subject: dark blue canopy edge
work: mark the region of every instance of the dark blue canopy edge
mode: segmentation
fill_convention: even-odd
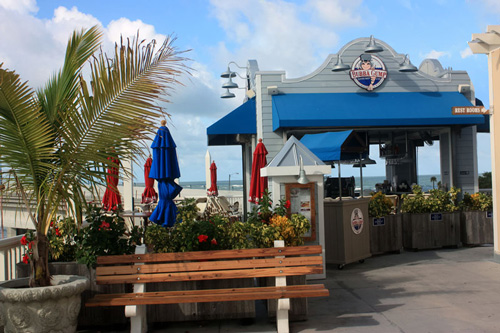
[[[240,106],[207,128],[208,144],[209,146],[220,145],[234,145],[239,144],[236,140],[236,134],[256,134],[256,107],[255,98],[253,98],[248,100]]]
[[[313,153],[320,159],[325,162],[348,160],[355,160],[360,158],[361,153],[363,157],[367,157],[368,148],[361,138],[352,130],[345,131],[321,133],[315,134],[305,134],[300,141],[302,143]]]
[[[413,126],[480,125],[485,123],[485,117],[481,115],[452,115],[452,106],[469,106],[473,105],[463,95],[457,92],[440,92],[380,93],[336,93],[292,94],[276,95],[272,97],[273,131],[282,128],[306,128],[330,127],[343,128]]]

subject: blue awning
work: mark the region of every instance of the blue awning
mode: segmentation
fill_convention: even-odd
[[[346,131],[321,133],[315,134],[305,134],[300,141],[302,143],[313,153],[320,159],[325,162],[334,161],[359,159],[361,153],[365,158],[368,149],[362,140],[351,129]]]
[[[273,131],[282,128],[332,127],[343,128],[413,126],[466,125],[474,125],[483,124],[485,118],[481,115],[452,115],[452,106],[469,106],[473,105],[463,95],[457,92],[439,92],[377,93],[342,93],[290,94],[276,95],[272,97]]]
[[[255,98],[247,100],[247,101],[207,128],[208,141],[208,145],[225,145],[238,144],[235,140],[236,134],[256,134],[256,109]]]

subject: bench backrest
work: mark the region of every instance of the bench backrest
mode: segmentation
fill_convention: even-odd
[[[103,256],[97,258],[96,281],[99,284],[139,283],[185,281],[265,277],[288,276],[314,274],[319,274],[323,272],[322,246],[318,245],[306,246],[233,250],[207,251],[134,255]]]

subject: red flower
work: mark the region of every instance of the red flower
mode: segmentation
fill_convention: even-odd
[[[31,249],[32,249],[32,244],[33,246],[34,241],[32,241],[28,243],[28,248]]]
[[[22,245],[24,245],[28,244],[28,242],[26,238],[26,234],[25,236],[24,234],[20,241]]]
[[[211,241],[212,246],[213,245],[217,245],[217,242],[215,238],[214,237]]]
[[[207,235],[202,235],[204,234],[198,236],[199,243],[201,243],[207,241],[208,237]]]
[[[290,200],[287,200],[285,204],[284,205],[285,208],[288,209],[290,208],[291,204]]]
[[[99,230],[101,230],[101,228],[105,230],[109,229],[110,228],[110,224],[104,221],[103,220],[100,226]]]
[[[23,263],[28,264],[29,260],[29,258],[28,254],[24,254],[23,259],[22,257]]]
[[[62,235],[58,228],[55,228],[55,230],[56,236],[61,237]]]

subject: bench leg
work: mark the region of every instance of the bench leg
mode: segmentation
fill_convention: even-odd
[[[278,299],[276,318],[277,322],[277,333],[289,333],[289,319],[290,299]],[[286,286],[287,284],[286,279],[286,275],[281,277],[277,277],[275,282],[276,286]],[[280,240],[274,240],[274,247],[284,247],[284,241]],[[276,256],[276,258],[284,258],[284,256]]]
[[[130,327],[130,333],[147,333],[147,316],[146,305],[130,305],[125,307],[125,316],[131,318]],[[139,284],[134,284],[134,293],[144,293],[146,290],[146,285],[143,283]],[[146,253],[146,248],[144,244],[140,246],[136,246],[135,255],[141,255]]]

